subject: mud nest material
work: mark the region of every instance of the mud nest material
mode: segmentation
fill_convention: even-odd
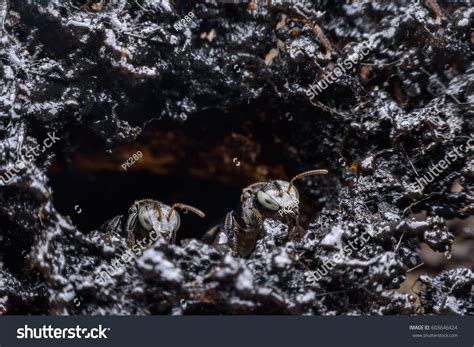
[[[449,153],[473,138],[472,114],[474,65],[472,28],[474,8],[463,2],[361,1],[350,4],[322,1],[294,4],[197,2],[193,1],[30,1],[0,0],[1,39],[0,44],[0,175],[17,168],[9,181],[0,181],[0,314],[295,314],[338,315],[447,314],[472,315],[473,256],[458,257],[448,268],[432,268],[419,278],[418,296],[399,289],[422,260],[422,246],[449,257],[454,245],[474,240],[472,219],[461,228],[447,227],[452,220],[468,222],[474,211],[474,158],[471,150],[461,155],[420,190],[413,185]],[[228,183],[231,170],[240,189],[254,180],[289,177],[307,169],[328,168],[329,176],[306,178],[299,183],[309,221],[302,241],[288,241],[285,226],[267,219],[264,235],[249,258],[223,254],[193,237],[174,245],[159,241],[115,272],[103,285],[96,275],[127,249],[126,238],[112,228],[81,230],[55,204],[50,178],[58,171],[94,169],[75,160],[83,134],[98,147],[80,155],[85,159],[107,154],[112,163],[123,149],[132,149],[137,141],[148,145],[144,158],[156,158],[144,170],[154,171],[164,149],[174,166],[185,149],[193,148],[201,163],[189,162],[188,174]],[[313,282],[311,275],[364,232],[372,236],[362,248],[337,263],[330,273]],[[309,85],[323,78],[351,56],[357,63],[310,100],[306,92]],[[62,140],[21,166],[22,156],[39,144],[53,132]],[[213,114],[205,122],[218,124],[216,140],[196,144],[196,133],[203,130],[202,114]],[[191,11],[195,16],[178,31],[174,24]],[[156,146],[155,142],[176,131],[184,135]],[[110,218],[106,205],[96,212],[104,222]],[[230,161],[235,155],[243,162],[240,173]],[[118,162],[102,170],[121,170]],[[190,230],[189,234],[202,235],[206,230]],[[278,160],[264,153],[277,151]],[[363,50],[368,41],[371,52]]]

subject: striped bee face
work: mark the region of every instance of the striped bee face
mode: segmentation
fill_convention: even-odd
[[[126,224],[126,229],[128,234],[129,244],[134,244],[136,240],[143,239],[153,232],[159,236],[164,238],[169,242],[174,243],[176,238],[176,233],[180,226],[181,220],[177,210],[178,208],[193,212],[202,218],[205,216],[203,212],[191,206],[179,203],[169,206],[159,201],[148,199],[144,199],[135,202],[129,210],[128,216]]]
[[[293,187],[288,191],[290,183],[285,181],[277,180],[276,181],[272,181],[265,184],[256,192],[256,197],[255,201],[258,206],[258,209],[263,212],[264,215],[285,223],[296,221],[299,215],[299,194],[296,188]]]

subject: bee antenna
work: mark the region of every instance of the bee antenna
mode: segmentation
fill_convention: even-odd
[[[284,192],[283,188],[281,186],[278,182],[278,181],[275,180],[271,182],[275,185],[275,186],[279,192],[279,196],[282,196]]]
[[[156,207],[156,210],[158,214],[158,218],[160,222],[162,219],[162,213],[161,208],[159,203]]]
[[[311,176],[320,175],[324,175],[328,173],[328,170],[322,169],[318,169],[320,170],[312,170],[301,173],[292,178],[288,187],[287,193],[289,193],[290,192],[292,187],[293,187],[294,181],[295,181],[304,177]]]
[[[184,204],[180,203],[176,203],[172,205],[168,214],[167,219],[169,220],[173,211],[177,208],[182,209],[186,211],[190,211],[202,218],[206,217],[205,216],[205,213],[198,209],[189,205]]]

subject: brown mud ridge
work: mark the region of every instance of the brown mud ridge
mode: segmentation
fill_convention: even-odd
[[[467,2],[408,1],[333,2],[278,4],[152,0],[46,1],[0,0],[0,176],[13,172],[9,181],[0,181],[0,314],[311,314],[320,315],[473,314],[474,162],[472,150],[461,154],[434,175],[428,174],[455,148],[465,145],[473,135],[473,7]],[[325,167],[330,174],[298,180],[303,238],[289,241],[287,226],[269,218],[252,254],[246,258],[223,252],[200,241],[205,232],[239,204],[241,190],[253,182],[290,178],[300,172]],[[176,202],[188,203],[206,212],[204,220],[183,212],[176,245],[158,241],[138,257],[133,257],[116,269],[105,282],[96,275],[128,250],[127,238],[111,220],[121,220],[135,200],[153,198],[170,205]],[[348,251],[347,246],[367,232],[372,236],[318,279],[323,265]],[[21,165],[22,157],[54,132],[61,140]],[[307,87],[330,75],[332,79],[313,99],[308,98]],[[354,66],[338,77],[335,69],[351,56]],[[137,150],[144,155],[125,170],[121,167]],[[417,179],[432,177],[421,189],[413,189]]]

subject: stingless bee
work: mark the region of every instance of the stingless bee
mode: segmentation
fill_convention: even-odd
[[[319,170],[313,170],[301,173],[292,178],[290,182],[279,180],[274,180],[267,182],[260,182],[252,184],[243,190],[241,197],[241,203],[237,211],[232,211],[227,214],[224,223],[216,226],[209,230],[204,236],[203,241],[207,243],[212,244],[218,249],[224,251],[229,248],[242,257],[247,257],[251,254],[255,247],[257,240],[263,236],[263,223],[265,219],[270,218],[288,225],[288,239],[297,239],[301,237],[303,230],[298,224],[299,210],[299,195],[298,191],[294,185],[295,181],[307,176],[324,175],[329,172],[326,170],[323,169]]]
[[[126,218],[122,216],[118,216],[109,221],[104,225],[106,229],[120,230],[123,235],[127,237],[127,245],[131,248],[139,241],[147,239],[156,240],[161,237],[171,243],[175,243],[177,230],[179,229],[181,219],[176,209],[181,209],[192,212],[202,218],[206,215],[198,209],[191,206],[180,203],[174,203],[171,207],[159,201],[148,199],[136,200],[133,205],[129,208]],[[154,231],[155,237],[151,236]]]

